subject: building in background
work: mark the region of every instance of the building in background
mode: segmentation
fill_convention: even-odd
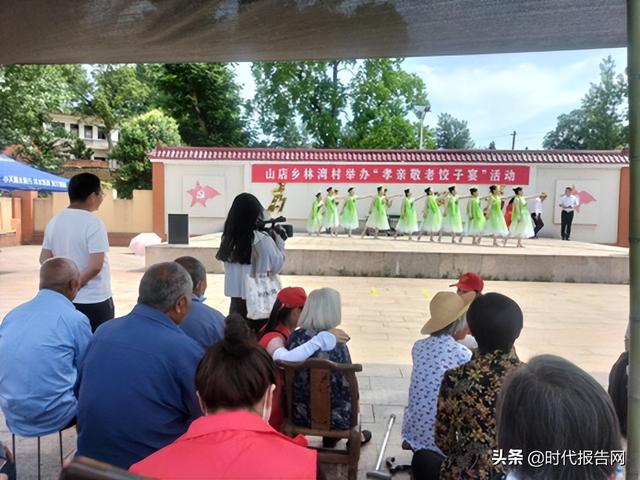
[[[87,147],[95,152],[90,158],[77,159],[80,160],[93,160],[108,161],[110,158],[110,152],[109,143],[107,137],[107,132],[102,122],[96,118],[92,117],[86,117],[57,113],[51,113],[52,120],[51,125],[63,128],[68,132],[77,137],[83,140]],[[111,131],[111,140],[112,146],[118,142],[119,134],[117,130]],[[115,164],[110,167],[115,169]]]

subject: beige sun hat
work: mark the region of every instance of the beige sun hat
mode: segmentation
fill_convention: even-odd
[[[430,334],[438,331],[446,327],[461,317],[467,311],[475,297],[476,293],[472,291],[460,295],[453,292],[443,291],[436,294],[431,301],[429,306],[431,317],[421,330],[421,334]]]

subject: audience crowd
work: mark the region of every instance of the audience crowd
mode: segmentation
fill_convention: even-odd
[[[255,222],[265,214],[257,198],[245,193],[236,197],[226,222],[218,259],[225,262],[225,294],[231,298],[229,317],[206,305],[207,272],[201,262],[190,256],[151,266],[140,280],[137,304],[129,314],[114,320],[108,265],[108,243],[103,223],[92,213],[99,208],[103,194],[96,176],[81,173],[69,183],[70,207],[53,218],[47,228],[41,256],[40,289],[34,298],[10,311],[0,325],[0,403],[9,431],[23,437],[38,437],[77,427],[77,453],[155,479],[255,479],[260,478],[303,479],[326,478],[315,451],[302,436],[291,438],[279,432],[284,420],[284,377],[274,362],[278,360],[301,362],[314,357],[340,364],[352,364],[347,333],[340,329],[342,302],[339,291],[324,287],[308,293],[301,287],[282,288],[267,319],[247,319],[243,276],[253,273],[279,273],[285,260],[283,239],[258,230]],[[587,373],[562,358],[543,354],[522,364],[513,347],[523,328],[523,312],[513,299],[498,293],[485,293],[481,276],[470,272],[461,276],[454,291],[436,293],[429,304],[429,318],[412,350],[413,368],[402,430],[405,447],[413,451],[413,479],[603,480],[613,478],[616,464],[531,466],[527,454],[534,451],[621,451],[626,415],[627,355],[623,354],[611,372],[610,395]],[[346,378],[335,369],[330,376],[330,430],[349,430],[353,422],[351,409],[360,399],[353,398]],[[301,427],[311,426],[309,371],[301,370],[293,376],[292,417],[288,420]],[[0,444],[0,476],[15,478],[11,451]],[[514,464],[496,460],[496,452],[521,450],[524,461]],[[322,447],[334,449],[339,441],[326,436]],[[363,445],[372,440],[371,432],[361,430]]]

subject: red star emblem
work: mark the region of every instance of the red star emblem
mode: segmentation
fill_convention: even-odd
[[[195,186],[187,191],[187,193],[192,196],[190,208],[197,204],[199,204],[205,207],[208,200],[217,196],[221,193],[209,186],[201,186],[198,180]]]

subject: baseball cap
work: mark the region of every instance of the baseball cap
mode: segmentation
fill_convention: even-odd
[[[481,277],[477,274],[472,272],[468,272],[461,275],[457,283],[450,285],[450,287],[456,287],[462,290],[469,291],[473,291],[481,293],[484,287],[484,282]]]
[[[277,299],[282,303],[283,307],[290,308],[294,308],[303,307],[307,299],[307,295],[304,289],[300,287],[286,287],[281,290],[277,295]]]

